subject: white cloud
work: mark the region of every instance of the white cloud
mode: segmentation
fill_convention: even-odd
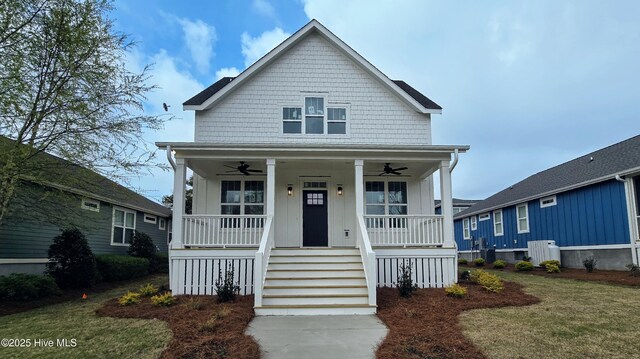
[[[196,65],[197,69],[202,73],[206,73],[209,71],[210,61],[214,54],[213,46],[217,39],[215,28],[212,26],[199,19],[194,21],[184,18],[178,18],[177,20],[182,27],[187,48],[189,49],[192,59]]]
[[[235,77],[241,72],[235,67],[231,67],[229,68],[222,68],[217,71],[216,72],[215,76],[216,80],[218,80],[224,77]]]
[[[246,31],[241,35],[242,51],[244,58],[245,67],[248,67],[270,51],[291,35],[291,34],[284,32],[281,28],[277,27],[272,30],[264,32],[257,37],[253,38]]]
[[[257,12],[269,18],[276,20],[277,18],[274,7],[266,0],[253,0],[252,4],[252,8]]]

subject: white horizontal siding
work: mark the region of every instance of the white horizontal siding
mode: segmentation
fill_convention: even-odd
[[[196,112],[195,142],[233,143],[292,143],[311,144],[315,143],[356,144],[388,144],[427,145],[431,143],[430,116],[419,114],[411,109],[394,94],[318,35],[312,34],[229,95],[211,110]],[[349,135],[282,135],[282,106],[302,105],[304,95],[310,92],[324,93],[329,105],[349,104]]]

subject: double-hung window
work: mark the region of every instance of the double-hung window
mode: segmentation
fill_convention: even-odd
[[[463,221],[463,235],[464,239],[471,239],[470,228],[470,222],[469,218],[464,218]]]
[[[346,134],[346,122],[347,112],[346,108],[327,108],[327,120],[328,124],[327,133],[330,134]]]
[[[528,233],[529,231],[528,212],[528,208],[527,204],[523,204],[516,207],[517,219],[517,229],[519,234],[522,233]]]
[[[501,236],[504,234],[502,210],[497,210],[493,212],[494,222],[494,235],[497,236]]]
[[[305,97],[305,134],[324,134],[324,117],[325,115],[324,98],[320,97]]]
[[[347,123],[348,113],[346,107],[331,105],[327,105],[325,97],[315,96],[311,96],[303,98],[303,106],[287,106],[282,108],[283,134],[301,134],[320,135],[324,134],[337,135],[347,133]]]
[[[408,206],[407,201],[407,183],[396,181],[373,181],[365,183],[365,191],[366,215],[388,215],[393,216],[406,215]],[[387,222],[381,219],[372,221],[371,220],[367,223],[370,227],[379,228],[386,226],[393,228],[400,227],[406,227],[406,218],[398,218],[390,217]]]
[[[290,133],[297,134],[301,133],[302,127],[302,109],[299,107],[284,107],[282,119],[283,119],[283,133],[288,134]]]
[[[246,180],[223,180],[221,183],[221,214],[226,215],[260,215],[264,214],[264,181]],[[237,219],[231,219],[222,225],[226,227],[238,227],[241,222]],[[247,222],[247,225],[252,225]],[[249,218],[247,221],[251,221]]]
[[[125,209],[115,208],[113,209],[112,232],[112,245],[129,245],[132,241],[135,229],[136,215],[135,211]]]
[[[476,216],[472,216],[474,217],[471,217],[471,230],[477,230],[477,220]]]

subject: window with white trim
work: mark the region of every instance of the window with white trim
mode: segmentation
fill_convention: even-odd
[[[300,134],[302,131],[302,107],[283,107],[283,114],[282,118],[283,122],[283,133],[288,134]]]
[[[324,97],[305,97],[305,134],[324,134],[324,118],[325,114]]]
[[[258,180],[223,180],[221,183],[221,214],[226,215],[264,215],[264,181]],[[222,223],[223,227],[240,227],[241,223],[239,219],[234,219]],[[245,225],[253,225],[250,219],[246,219]]]
[[[163,230],[162,231],[166,230],[166,220],[163,218],[159,218],[159,230]]]
[[[543,208],[557,205],[557,200],[555,195],[553,196],[551,196],[543,198],[540,199],[540,207]]]
[[[91,211],[98,212],[100,211],[100,202],[98,201],[93,200],[85,198],[81,198],[81,207],[82,209]]]
[[[494,222],[494,235],[496,236],[500,236],[504,235],[503,218],[503,214],[502,210],[497,210],[493,212]]]
[[[471,217],[471,230],[477,230],[477,220],[476,216],[472,216],[474,217]]]
[[[156,224],[158,219],[157,216],[145,213],[144,216],[144,222],[147,223]]]
[[[463,211],[467,208],[465,207],[453,207],[453,213],[454,215]]]
[[[407,194],[407,183],[398,181],[370,181],[365,183],[365,213],[368,215],[389,215],[394,216],[403,215],[407,215],[408,211]],[[406,227],[406,219],[402,218],[390,218],[387,222],[381,218],[374,221],[368,221],[367,224],[376,228],[383,228],[387,226],[391,228],[402,228]]]
[[[517,221],[517,230],[519,234],[522,233],[528,233],[529,231],[528,211],[528,207],[527,204],[523,204],[516,207]]]
[[[113,208],[112,227],[112,245],[129,245],[131,242],[135,231],[136,217],[136,212],[127,209]]]
[[[490,219],[490,214],[488,213],[483,213],[478,216],[479,221],[485,221]]]
[[[346,124],[347,112],[346,108],[327,108],[327,134],[346,134]]]
[[[471,239],[470,230],[470,223],[469,218],[464,218],[463,221],[463,235],[464,239]]]
[[[282,108],[283,134],[321,134],[338,135],[347,133],[347,127],[348,111],[347,107],[333,106],[327,105],[325,97],[315,96],[310,96],[303,99],[304,104],[303,107],[293,106],[286,106]]]

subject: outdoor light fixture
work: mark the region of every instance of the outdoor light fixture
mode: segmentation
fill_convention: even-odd
[[[288,185],[287,190],[288,197],[289,196],[293,196],[293,189],[292,185]]]
[[[337,188],[337,194],[338,196],[342,196],[343,194],[343,188],[340,184]]]

